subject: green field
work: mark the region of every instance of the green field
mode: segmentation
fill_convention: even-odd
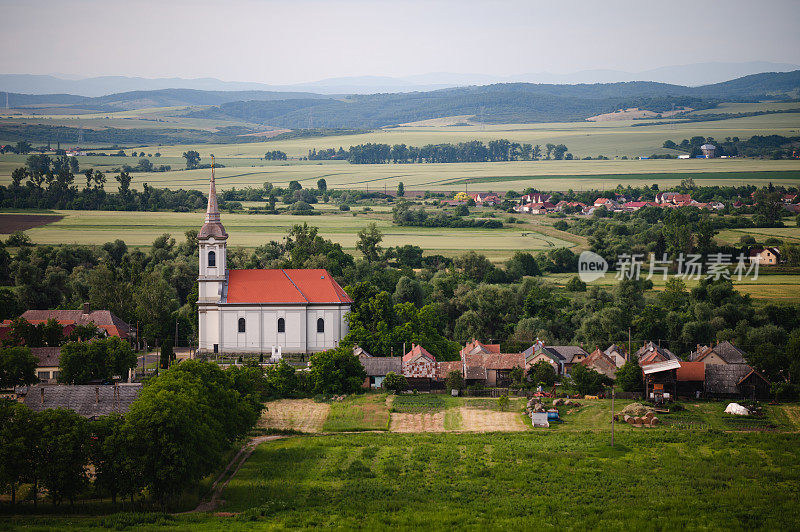
[[[377,212],[352,214],[329,211],[325,214],[314,216],[223,214],[222,220],[230,236],[229,245],[255,248],[272,240],[281,240],[293,225],[305,223],[319,227],[321,236],[341,244],[348,251],[354,251],[358,231],[372,221],[384,234],[382,245],[386,247],[412,244],[420,246],[429,254],[438,253],[450,256],[458,255],[469,249],[475,249],[496,260],[505,260],[517,250],[534,250],[576,246],[582,239],[546,226],[539,232],[533,223],[516,225],[501,229],[475,229],[400,227],[392,225],[390,214]],[[157,236],[167,232],[182,241],[185,230],[201,228],[203,221],[204,213],[174,213],[166,212],[148,213],[105,211],[53,211],[65,217],[55,223],[26,231],[34,243],[55,244],[67,243],[97,245],[120,238],[131,246],[149,246]]]

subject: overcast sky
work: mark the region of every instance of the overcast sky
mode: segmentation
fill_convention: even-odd
[[[538,1],[495,0],[491,1],[311,0],[70,0],[0,0],[0,73],[58,73],[83,76],[116,75],[151,77],[213,77],[230,81],[251,81],[278,84],[303,82],[332,77],[369,75],[400,76],[431,72],[447,72],[509,75],[536,72],[565,73],[588,69],[645,70],[662,66],[712,61],[768,61],[800,64],[800,0],[653,1]]]

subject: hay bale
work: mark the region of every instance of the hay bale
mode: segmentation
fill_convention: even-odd
[[[636,417],[640,417],[645,416],[648,412],[652,412],[652,409],[640,403],[631,403],[623,408],[619,413],[623,415],[628,415]]]
[[[560,398],[553,400],[553,406],[557,406],[564,405],[564,400]]]
[[[659,424],[660,424],[660,420],[656,417],[652,417],[654,418],[651,418],[650,423],[651,426],[655,426]]]
[[[624,415],[624,421],[629,424],[632,425],[634,424],[634,419],[632,416],[628,415]]]

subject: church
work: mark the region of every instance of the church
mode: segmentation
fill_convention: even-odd
[[[207,210],[204,223],[198,235],[199,249],[199,297],[198,301],[199,337],[198,353],[256,353],[280,357],[281,353],[312,353],[335,348],[349,331],[345,318],[353,301],[325,269],[263,269],[229,270],[226,263],[226,250],[228,235],[221,221],[216,194],[213,159]]]

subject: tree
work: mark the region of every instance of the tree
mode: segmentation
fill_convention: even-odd
[[[527,372],[528,378],[533,384],[537,385],[541,384],[545,386],[552,386],[555,384],[557,376],[554,368],[551,364],[544,360],[541,360],[529,367]]]
[[[115,376],[126,377],[129,370],[137,366],[137,357],[128,343],[117,337],[112,337],[86,342],[71,342],[62,346],[60,360],[61,373],[59,377],[60,382],[71,384],[85,384],[92,380],[109,381]]]
[[[402,197],[404,196],[405,192],[404,186],[403,182],[399,182],[397,188],[397,196]]]
[[[366,378],[366,373],[361,363],[350,347],[346,346],[341,346],[335,349],[312,355],[310,361],[309,386],[313,393],[332,394],[349,394],[359,392]]]
[[[291,193],[298,190],[302,190],[302,185],[297,180],[293,180],[289,182],[288,189]]]
[[[382,387],[396,394],[398,394],[408,389],[408,383],[406,379],[402,374],[398,374],[394,372],[388,372],[382,383]]]
[[[30,347],[7,347],[0,349],[0,389],[32,384],[38,381],[36,374],[36,368],[39,361],[32,355]]]
[[[39,432],[34,418],[34,414],[29,408],[15,401],[5,400],[0,400],[0,486],[9,486],[11,490],[11,497],[12,507],[16,502],[17,487],[22,483],[31,479],[32,458],[38,455],[37,450],[39,439]]]
[[[413,304],[418,307],[422,306],[424,295],[423,289],[420,283],[416,280],[404,275],[398,281],[395,290],[394,297],[394,301],[398,303],[408,302]]]
[[[633,392],[641,390],[643,386],[643,376],[642,369],[638,362],[638,357],[635,355],[631,355],[627,361],[617,370],[615,375],[617,385],[618,383],[624,392]]]
[[[269,368],[266,374],[267,381],[272,389],[278,397],[289,397],[295,394],[298,390],[298,380],[295,369],[284,360],[281,360],[278,364]]]
[[[135,436],[127,431],[124,415],[113,413],[91,423],[90,429],[91,435],[88,454],[95,471],[95,486],[98,490],[109,494],[112,499],[112,504],[116,505],[117,495],[132,495],[139,490],[140,482],[137,469],[136,457],[133,452],[132,442]]]
[[[88,459],[88,429],[86,420],[73,411],[65,409],[45,410],[37,415],[40,419],[41,441],[41,456],[46,457],[40,464],[41,482],[47,489],[54,504],[58,505],[66,498],[73,507],[75,498],[81,491],[88,481],[86,470]]]
[[[327,183],[325,179],[324,178],[320,178],[317,182],[317,188],[319,191],[323,193],[327,191]]]
[[[582,364],[575,364],[571,370],[570,375],[579,393],[583,395],[594,395],[601,391],[607,379],[604,375],[592,369],[588,368]]]
[[[463,390],[465,383],[461,371],[453,370],[448,373],[446,380],[445,389],[448,390]]]
[[[367,261],[371,263],[379,260],[382,252],[381,248],[379,245],[383,237],[375,222],[372,222],[357,232],[358,239],[356,243],[356,249],[361,251]]]
[[[186,169],[189,170],[194,169],[198,167],[201,159],[200,154],[194,150],[190,150],[185,152],[181,155],[185,158],[186,162]]]
[[[168,369],[172,360],[174,356],[173,347],[173,341],[171,338],[167,337],[164,341],[161,347],[160,356],[160,369]]]
[[[581,281],[579,277],[574,276],[566,283],[565,287],[568,291],[575,292],[585,292],[587,288],[586,282]]]
[[[119,194],[124,198],[128,196],[130,192],[130,185],[132,178],[129,173],[130,172],[122,171],[115,178],[119,184]]]
[[[243,398],[234,388],[230,374],[223,371],[216,364],[187,360],[156,377],[142,390],[126,416],[125,431],[136,436],[132,452],[145,485],[154,498],[165,506],[171,497],[194,485],[219,465],[223,452],[232,442],[245,435],[258,419],[260,406],[248,398]]]

